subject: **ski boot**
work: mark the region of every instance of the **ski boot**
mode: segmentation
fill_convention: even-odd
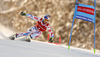
[[[15,39],[17,36],[17,34],[14,34],[10,36],[9,39],[14,40],[15,40]]]
[[[31,42],[31,40],[30,36],[26,36],[25,39],[25,41],[30,42]]]

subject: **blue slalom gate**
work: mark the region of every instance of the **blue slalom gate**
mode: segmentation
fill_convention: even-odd
[[[86,5],[87,4],[82,4],[78,3],[78,0],[76,0],[75,8],[75,12],[74,13],[72,25],[71,30],[69,44],[68,49],[70,49],[70,45],[72,34],[73,27],[74,23],[74,21],[76,18],[79,19],[90,22],[94,23],[94,54],[95,52],[95,36],[96,38],[95,33],[96,21],[95,22],[96,12],[96,8],[95,10],[96,4],[96,0],[94,0],[94,6]]]

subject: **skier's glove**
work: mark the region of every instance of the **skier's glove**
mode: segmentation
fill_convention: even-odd
[[[24,13],[23,10],[20,14],[20,15],[25,16],[26,16],[26,13]]]
[[[53,38],[51,37],[49,40],[50,44],[51,43],[53,42]]]

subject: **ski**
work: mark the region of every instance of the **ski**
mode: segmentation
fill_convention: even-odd
[[[31,39],[26,37],[25,38],[21,38],[21,40],[19,37],[19,40],[29,42],[31,42]],[[12,35],[8,38],[11,40],[15,40],[16,36],[15,38],[15,34]]]

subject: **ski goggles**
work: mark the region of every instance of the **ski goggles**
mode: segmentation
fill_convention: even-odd
[[[48,19],[44,19],[44,21],[49,22],[49,20]]]

